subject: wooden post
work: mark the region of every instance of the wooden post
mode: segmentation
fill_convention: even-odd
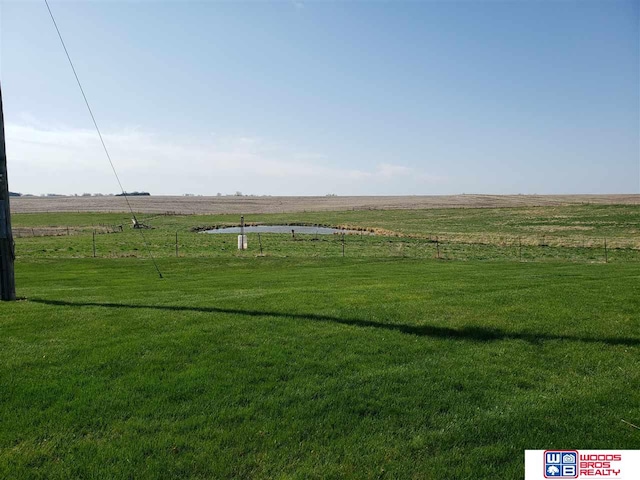
[[[522,248],[521,237],[519,237],[519,261],[522,261]]]
[[[342,237],[342,255],[344,258],[345,254],[345,235],[343,232]]]
[[[69,236],[70,235],[69,226],[67,226],[67,236]]]
[[[8,184],[6,151],[5,144],[4,122],[1,87],[0,88],[0,299],[4,301],[11,301],[16,300],[14,266],[15,252],[11,226],[10,204]]]
[[[262,246],[260,233],[258,233],[259,246],[260,250],[260,255],[264,254],[263,253],[263,251]]]
[[[244,216],[241,216],[241,250],[244,250]]]
[[[178,233],[176,230],[175,239],[175,247],[176,257],[179,257],[179,253],[178,238]]]
[[[608,256],[607,245],[606,238],[604,238],[604,247],[605,259],[605,263],[608,263]]]
[[[436,236],[436,242],[437,254],[437,258],[440,259],[440,255],[439,244],[438,236]]]
[[[95,235],[96,233],[94,229],[93,232],[92,236],[93,242],[93,258],[96,258],[96,250]]]

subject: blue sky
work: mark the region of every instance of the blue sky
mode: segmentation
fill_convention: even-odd
[[[489,193],[640,193],[640,2],[616,0],[549,1],[309,2],[61,2],[52,0],[51,5],[125,188],[161,194],[198,194],[233,193],[281,195],[361,195]],[[43,2],[1,0],[0,9],[0,76],[4,96],[10,190],[35,193],[117,192],[117,186]]]

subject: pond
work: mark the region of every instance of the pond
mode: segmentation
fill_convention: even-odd
[[[244,233],[270,233],[291,234],[292,229],[297,234],[326,235],[346,233],[347,234],[363,234],[368,235],[371,233],[351,230],[345,230],[336,228],[316,226],[286,225],[260,225],[256,226],[244,226]],[[241,227],[229,227],[207,230],[203,233],[218,234],[241,234]]]

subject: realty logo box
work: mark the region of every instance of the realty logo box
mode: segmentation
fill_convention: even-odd
[[[544,477],[547,478],[572,479],[578,478],[578,450],[548,450],[544,452]]]
[[[565,479],[576,479],[580,480],[593,479],[640,480],[640,450],[525,450],[525,480]]]

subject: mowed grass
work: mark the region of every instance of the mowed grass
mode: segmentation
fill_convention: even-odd
[[[283,258],[229,257],[162,259],[164,279],[158,279],[148,261],[134,258],[52,259],[22,256],[16,266],[18,294],[27,300],[0,304],[0,478],[379,478],[466,479],[522,478],[524,449],[640,448],[640,433],[620,420],[640,425],[640,266],[636,263],[605,264],[489,262],[449,262],[410,258]]]

